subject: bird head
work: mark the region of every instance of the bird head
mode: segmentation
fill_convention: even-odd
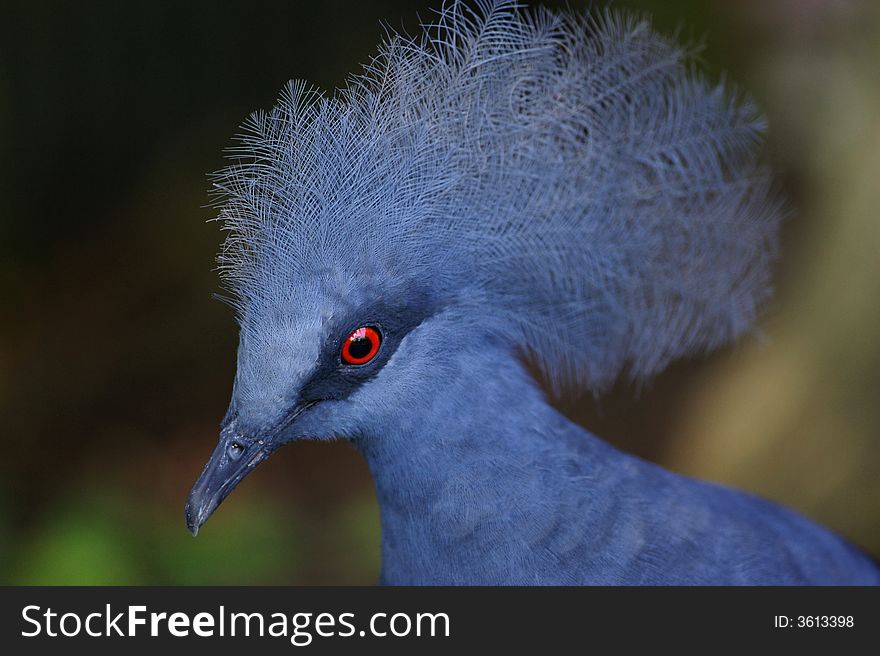
[[[335,268],[331,274],[315,276],[309,283],[299,282],[297,302],[258,318],[247,315],[241,331],[236,377],[230,406],[222,424],[220,440],[192,492],[186,510],[187,523],[193,533],[243,477],[280,446],[299,439],[357,439],[376,434],[376,428],[397,404],[408,402],[413,413],[420,398],[411,387],[426,372],[443,368],[437,357],[449,335],[449,322],[435,319],[442,306],[439,301],[417,286],[407,284],[391,293],[386,287],[380,291],[368,277],[339,277]]]
[[[274,110],[251,115],[232,153],[233,163],[213,178],[222,222],[228,233],[218,261],[240,324],[237,372],[220,440],[191,493],[185,514],[193,534],[241,479],[280,446],[300,438],[378,440],[398,424],[414,421],[434,396],[446,393],[445,376],[472,377],[475,392],[482,374],[454,364],[459,354],[491,347],[498,356],[530,359],[555,392],[567,387],[600,391],[622,374],[642,380],[683,354],[714,348],[748,329],[769,287],[769,265],[774,252],[779,210],[754,151],[764,125],[752,106],[691,72],[686,53],[651,30],[644,20],[611,13],[597,17],[521,11],[516,2],[493,0],[472,11],[457,1],[442,8],[436,23],[415,39],[392,34],[366,69],[330,98],[299,83],[288,84]]]

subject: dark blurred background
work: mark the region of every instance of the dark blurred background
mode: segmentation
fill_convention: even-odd
[[[301,77],[332,91],[375,52],[384,24],[412,32],[437,2],[180,2],[70,3],[21,0],[0,3],[0,459],[0,584],[302,584],[373,583],[379,562],[378,512],[366,466],[347,444],[297,444],[279,452],[233,494],[195,540],[184,530],[184,498],[212,447],[230,393],[237,336],[230,310],[210,297],[217,287],[213,258],[223,237],[208,208],[206,173],[223,166],[222,152],[244,117],[256,108],[269,108],[286,80]],[[752,94],[768,115],[771,128],[766,151],[793,212],[785,227],[776,296],[755,335],[709,358],[679,363],[642,390],[623,385],[598,401],[587,395],[559,402],[562,410],[602,437],[678,471],[737,485],[784,502],[835,528],[873,554],[880,553],[880,224],[880,14],[877,3],[851,0],[620,1],[615,6],[650,11],[659,30],[702,44],[701,65],[715,78],[724,75]]]

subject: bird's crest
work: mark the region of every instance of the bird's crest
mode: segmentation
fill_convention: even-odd
[[[769,176],[755,158],[764,123],[752,105],[692,71],[686,52],[653,31],[646,20],[614,12],[582,17],[543,10],[527,11],[506,0],[481,0],[473,7],[449,1],[420,37],[390,36],[364,71],[331,97],[291,82],[273,111],[253,114],[232,153],[235,161],[214,179],[222,200],[220,218],[229,233],[219,258],[222,275],[235,294],[243,329],[285,301],[295,303],[300,282],[328,267],[355,283],[362,273],[387,294],[415,282],[435,295],[469,305],[534,359],[554,387],[583,386],[599,392],[624,371],[636,380],[651,375],[679,356],[716,347],[748,329],[770,289],[770,265],[775,249],[780,210],[769,191]]]

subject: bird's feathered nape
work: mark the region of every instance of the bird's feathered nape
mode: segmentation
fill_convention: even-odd
[[[356,285],[367,278],[371,289],[387,295],[414,285],[439,298],[470,305],[538,364],[556,389],[576,384],[599,391],[623,372],[639,379],[656,372],[678,356],[715,347],[748,329],[769,290],[769,269],[776,242],[780,208],[769,192],[769,178],[754,155],[764,124],[752,106],[692,71],[685,51],[653,31],[645,20],[613,12],[583,16],[520,9],[515,2],[483,0],[473,7],[450,1],[417,39],[392,35],[363,72],[330,98],[293,82],[271,112],[252,115],[233,154],[235,162],[214,179],[223,200],[220,216],[229,234],[218,262],[236,295],[243,330],[288,303],[295,303],[302,283],[330,268]]]

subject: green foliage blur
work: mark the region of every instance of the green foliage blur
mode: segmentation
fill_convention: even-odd
[[[370,57],[387,25],[412,31],[436,3],[383,0],[374,2],[74,3],[3,1],[0,32],[0,468],[0,584],[373,584],[380,568],[378,511],[366,465],[349,445],[304,443],[285,448],[242,483],[194,540],[183,527],[183,501],[213,446],[231,388],[237,335],[230,310],[210,297],[217,289],[213,258],[223,237],[207,204],[207,173],[223,166],[223,150],[248,112],[269,107],[288,78],[303,78],[331,91]],[[711,356],[678,364],[642,390],[623,385],[604,398],[572,396],[560,402],[560,409],[621,447],[686,473],[747,488],[797,508],[880,554],[880,250],[880,14],[875,3],[848,0],[620,1],[613,6],[649,12],[658,28],[697,45],[702,68],[747,90],[767,113],[771,129],[766,153],[792,209],[783,236],[777,295],[755,337]],[[587,2],[545,2],[583,8]]]

